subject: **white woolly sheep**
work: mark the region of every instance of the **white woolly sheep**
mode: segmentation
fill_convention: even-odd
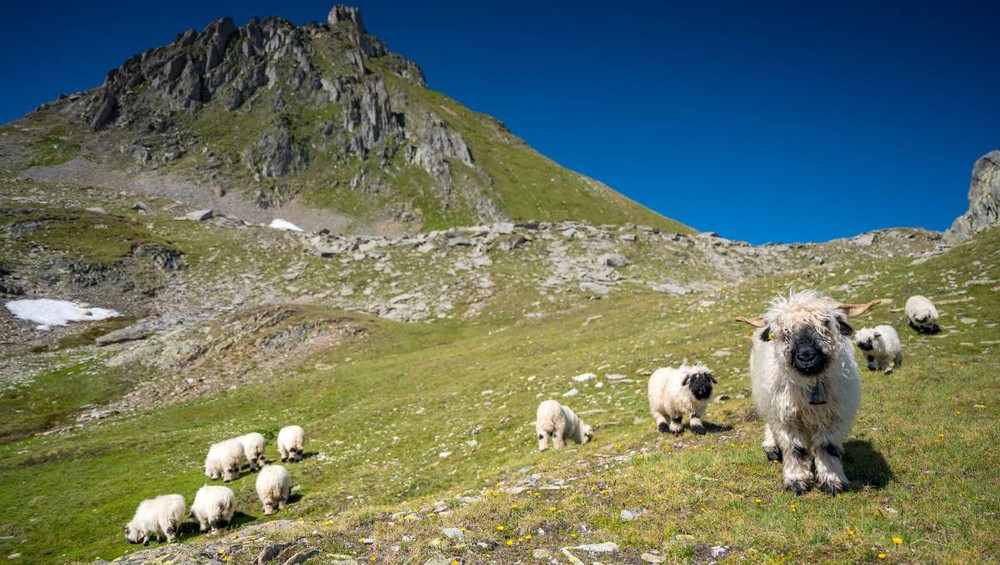
[[[690,415],[690,430],[697,435],[706,433],[701,421],[712,393],[713,383],[718,383],[708,368],[702,365],[690,366],[683,364],[678,368],[659,368],[651,375],[648,384],[648,397],[650,410],[660,432],[679,434],[683,432],[682,419],[684,414]]]
[[[281,465],[264,465],[261,470],[256,481],[256,492],[263,506],[263,511],[266,516],[273,513],[275,508],[283,510],[290,494],[291,482],[289,472]]]
[[[908,320],[909,325],[920,333],[932,334],[938,332],[941,328],[937,325],[939,314],[935,306],[930,300],[923,296],[919,295],[909,297],[905,304],[904,310]]]
[[[238,437],[213,444],[210,448],[205,461],[205,475],[214,480],[221,477],[226,483],[239,477],[240,470],[245,459],[244,447]]]
[[[169,543],[175,542],[184,518],[186,506],[184,497],[179,494],[168,494],[141,501],[136,510],[134,517],[125,527],[125,538],[131,543],[142,543],[147,546],[151,538],[154,534],[159,542],[165,537]]]
[[[296,425],[283,427],[279,432],[276,442],[277,447],[282,461],[299,461],[303,458],[305,440],[305,436],[303,428]]]
[[[554,400],[547,400],[540,403],[537,410],[535,426],[539,443],[539,451],[547,449],[548,438],[551,434],[553,449],[562,449],[565,445],[566,439],[571,439],[579,444],[585,444],[593,438],[593,428],[582,421],[577,414],[567,407]]]
[[[264,465],[265,461],[265,439],[263,435],[257,432],[253,432],[236,438],[242,443],[246,460],[249,464],[250,471],[255,471]]]
[[[235,513],[235,505],[236,501],[234,492],[229,488],[224,486],[206,485],[198,490],[191,508],[191,515],[199,524],[199,531],[203,533],[211,529],[214,533],[227,526]]]
[[[850,484],[843,470],[843,443],[855,418],[861,395],[860,376],[849,337],[853,332],[846,318],[861,315],[880,301],[876,300],[866,304],[842,304],[812,290],[774,299],[763,316],[751,319],[737,318],[758,328],[753,334],[750,361],[752,396],[765,424],[763,447],[769,460],[783,461],[784,488],[800,495],[808,491],[814,478],[811,464],[815,464],[815,481],[819,489],[831,495],[841,492]]]
[[[862,328],[855,333],[855,341],[866,357],[867,368],[872,371],[880,370],[887,374],[891,373],[894,369],[902,365],[902,347],[897,333],[893,327],[888,325],[879,325],[874,328]]]

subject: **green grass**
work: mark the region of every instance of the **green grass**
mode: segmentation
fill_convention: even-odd
[[[856,324],[892,323],[900,329],[906,355],[904,366],[891,376],[865,372],[863,405],[848,445],[847,468],[855,487],[834,499],[815,492],[799,498],[781,491],[780,470],[766,462],[759,447],[761,428],[748,397],[746,330],[731,317],[759,313],[768,298],[794,285],[827,289],[853,281],[859,273],[812,271],[724,287],[711,307],[698,306],[696,298],[626,293],[532,320],[516,315],[535,294],[507,288],[494,307],[474,321],[408,325],[375,320],[363,337],[343,342],[289,367],[286,377],[159,410],[142,412],[60,435],[23,438],[0,445],[0,502],[7,510],[0,524],[2,549],[35,561],[108,559],[131,551],[116,526],[128,520],[140,499],[173,491],[189,498],[204,481],[200,467],[209,442],[254,430],[272,434],[283,425],[296,422],[307,429],[309,459],[289,467],[301,498],[274,517],[300,519],[321,533],[325,550],[386,561],[423,560],[440,551],[467,560],[501,561],[530,560],[532,550],[604,541],[621,543],[624,558],[655,550],[675,560],[704,560],[711,546],[730,545],[730,560],[777,561],[870,561],[883,552],[890,560],[913,562],[985,561],[997,555],[996,517],[998,484],[995,369],[998,365],[996,283],[964,285],[968,279],[1000,279],[996,253],[998,230],[918,266],[905,259],[888,259],[860,297],[889,296],[897,307],[915,289],[944,302],[951,293],[967,301],[942,304],[944,334],[920,337],[901,324],[902,314],[880,307]],[[708,362],[720,380],[716,393],[732,397],[709,408],[709,435],[668,437],[657,434],[645,406],[644,371],[686,359]],[[538,454],[531,424],[537,402],[576,387],[581,393],[565,401],[599,429],[594,444]],[[22,393],[38,401],[56,393],[62,380],[75,392],[114,378],[98,369],[93,377],[76,368],[44,377]],[[253,493],[253,474],[232,482],[244,523],[264,521]],[[568,379],[585,371],[626,373],[636,382],[600,387]],[[462,545],[443,538],[441,527],[466,527],[468,538]],[[535,487],[517,494],[504,490],[539,472],[544,474]],[[445,500],[453,511],[445,516],[431,512],[434,500]],[[620,521],[622,509],[643,511],[636,522]],[[358,544],[358,537],[375,538],[373,546]],[[458,495],[473,496],[476,501],[460,505]],[[537,488],[562,482],[562,491]],[[184,544],[200,537],[186,532]]]

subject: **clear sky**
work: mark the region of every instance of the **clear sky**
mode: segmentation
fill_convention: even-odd
[[[565,166],[595,178],[647,206],[698,229],[756,243],[829,240],[883,227],[920,227],[942,231],[965,210],[970,171],[977,158],[1000,145],[1000,3],[996,1],[686,1],[622,0],[610,2],[491,0],[357,1],[368,29],[395,51],[420,63],[431,86],[471,108],[498,117],[536,149]],[[218,16],[232,16],[239,25],[254,15],[278,15],[299,24],[325,19],[333,1],[265,2],[256,0],[137,2],[35,0],[0,2],[0,123],[8,122],[61,93],[93,88],[128,56],[170,42],[184,29],[201,29]]]

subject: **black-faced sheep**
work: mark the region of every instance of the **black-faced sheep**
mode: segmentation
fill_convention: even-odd
[[[265,459],[265,439],[263,435],[259,433],[254,432],[235,438],[242,443],[244,451],[245,458],[249,465],[250,471],[255,471],[264,465]]]
[[[205,485],[198,490],[191,508],[191,515],[199,524],[199,530],[203,533],[210,529],[215,532],[227,526],[235,513],[235,495],[230,488],[223,486]]]
[[[302,426],[293,425],[284,427],[280,430],[277,439],[276,444],[282,461],[301,461],[304,452],[305,436]]]
[[[584,444],[593,438],[593,428],[582,421],[577,414],[567,407],[554,400],[546,400],[539,404],[536,414],[536,431],[539,442],[539,451],[547,450],[548,436],[552,437],[553,449],[560,449],[564,447],[567,439],[571,439],[579,444]]]
[[[939,313],[935,306],[930,300],[923,296],[919,295],[909,297],[905,304],[904,310],[908,320],[909,325],[920,333],[932,334],[937,332],[941,329],[938,325]]]
[[[244,448],[242,443],[237,437],[211,445],[205,461],[205,475],[214,480],[221,477],[226,483],[238,477],[245,458]]]
[[[679,434],[683,432],[682,417],[687,413],[690,417],[690,430],[696,434],[705,434],[701,420],[712,393],[714,383],[718,383],[708,368],[702,365],[690,366],[684,364],[679,368],[659,368],[651,375],[648,384],[648,397],[650,410],[660,432]]]
[[[260,471],[255,484],[257,494],[263,506],[263,511],[266,516],[273,513],[275,509],[283,509],[289,497],[291,488],[291,481],[289,473],[282,465],[264,465]]]
[[[880,301],[876,300],[866,304],[842,304],[812,290],[774,299],[763,316],[751,319],[737,318],[758,328],[753,334],[750,361],[752,396],[765,423],[763,447],[769,460],[783,461],[784,487],[800,495],[808,491],[814,478],[819,489],[832,495],[842,491],[850,484],[842,469],[843,443],[855,418],[861,397],[860,376],[849,337],[853,332],[846,320],[864,313]]]
[[[141,501],[132,520],[125,527],[125,538],[131,543],[142,543],[147,546],[152,536],[156,536],[158,541],[162,541],[164,536],[169,543],[176,541],[180,526],[184,518],[186,506],[184,496],[177,494],[168,494]]]
[[[855,333],[855,340],[858,346],[862,351],[866,359],[868,369],[874,371],[878,370],[888,374],[902,364],[902,347],[897,333],[893,327],[886,325],[879,325],[874,328],[862,328]]]

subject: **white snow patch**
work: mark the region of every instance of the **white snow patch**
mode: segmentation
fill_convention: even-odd
[[[276,229],[287,231],[303,232],[304,230],[295,225],[288,221],[279,218],[275,218],[270,222],[269,227]]]
[[[38,324],[37,330],[49,330],[53,326],[65,326],[68,322],[85,321],[96,321],[108,318],[122,316],[119,312],[113,310],[101,308],[90,308],[78,305],[68,301],[49,299],[27,299],[23,300],[17,300],[6,303],[7,309],[17,318]]]

